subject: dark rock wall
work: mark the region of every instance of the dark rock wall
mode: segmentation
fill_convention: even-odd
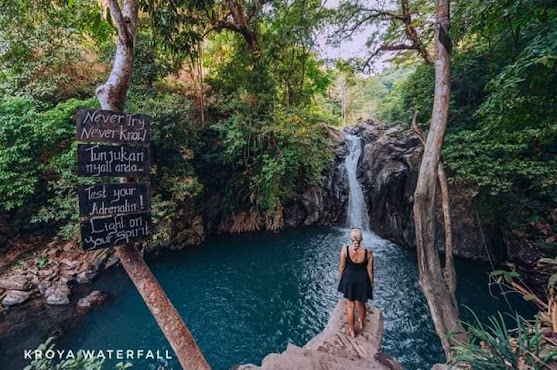
[[[358,175],[366,198],[370,221],[370,228],[377,234],[404,247],[415,248],[415,235],[413,217],[413,197],[417,181],[422,151],[421,143],[411,131],[401,126],[387,128],[380,123],[368,121],[359,125],[345,129],[346,133],[359,135],[364,142],[358,170]],[[470,259],[491,260],[496,263],[508,261],[523,265],[533,266],[547,252],[516,243],[496,224],[480,221],[470,190],[459,186],[450,186],[453,241],[455,255]],[[343,162],[347,152],[346,145],[342,145],[337,150],[324,193],[330,198],[324,202],[329,205],[329,214],[321,219],[327,223],[336,223],[343,219],[348,197],[347,182]],[[444,249],[444,226],[439,196],[437,199],[437,216],[436,239],[440,252]]]
[[[343,163],[348,152],[346,134],[359,135],[363,141],[363,148],[358,168],[358,176],[366,198],[370,221],[370,227],[376,234],[401,246],[415,248],[415,235],[413,217],[413,197],[417,181],[422,151],[422,147],[417,137],[407,128],[401,126],[387,127],[378,122],[369,121],[341,130],[331,129],[331,137],[335,153],[333,161],[322,186],[312,186],[301,191],[296,201],[284,205],[282,217],[284,228],[300,227],[310,225],[345,225],[349,192],[347,174]],[[496,224],[480,221],[470,190],[459,186],[450,186],[453,241],[455,256],[497,262],[509,261],[531,266],[547,253],[518,243]],[[222,214],[222,196],[217,194],[200,206],[201,211],[189,212],[176,218],[175,245],[183,246],[201,243],[206,233],[239,232],[265,229],[265,215],[251,209],[231,215]],[[440,252],[444,250],[444,231],[440,200],[437,196],[437,241]]]

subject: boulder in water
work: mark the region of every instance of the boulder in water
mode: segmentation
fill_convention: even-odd
[[[300,200],[306,212],[307,216],[304,222],[305,225],[309,225],[317,223],[323,213],[324,208],[323,193],[323,188],[316,186],[312,186],[304,192],[301,196]]]
[[[101,305],[107,300],[108,294],[99,290],[95,290],[86,296],[81,298],[78,302],[76,307],[78,312],[85,313],[89,311],[93,306],[97,306]]]
[[[24,302],[29,299],[32,293],[31,291],[9,290],[5,293],[3,300],[2,298],[1,304],[5,306],[11,306],[23,303]]]
[[[82,284],[86,284],[91,282],[93,278],[97,275],[97,271],[91,270],[86,270],[88,271],[83,271],[77,274],[76,278],[77,283]]]

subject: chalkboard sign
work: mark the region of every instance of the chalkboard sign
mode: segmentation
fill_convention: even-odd
[[[100,218],[94,218],[81,222],[82,247],[87,251],[102,248],[106,248],[140,241],[148,239],[152,226],[150,213],[139,213],[137,214],[122,215]]]
[[[87,144],[78,144],[78,175],[91,177],[112,176],[125,177],[148,176],[150,169],[150,164],[149,149],[145,148],[122,146],[99,145]]]
[[[145,183],[122,183],[120,184],[78,185],[79,204],[80,215],[84,217],[107,216],[111,215],[144,212],[150,211],[150,194],[149,185]]]
[[[88,144],[78,144],[78,175],[92,177],[148,177],[150,172],[150,153],[148,148],[150,137],[150,116],[130,114],[105,110],[79,109],[76,113],[77,141],[88,142]],[[151,208],[150,186],[146,183],[121,183],[113,184],[78,185],[80,216],[88,220],[80,222],[82,241],[82,246],[86,251],[133,243],[147,239],[151,233],[151,216],[149,212]],[[110,143],[122,145],[107,145],[95,144],[90,142]]]
[[[145,115],[127,114],[120,112],[116,112],[105,110],[79,109],[76,114],[76,118],[77,132],[76,136],[79,141],[91,141],[130,144],[148,144],[150,137],[150,124],[151,118]]]

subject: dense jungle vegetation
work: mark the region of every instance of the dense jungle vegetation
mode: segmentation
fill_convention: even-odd
[[[168,240],[167,221],[181,208],[223,191],[225,212],[244,210],[262,211],[271,230],[282,226],[275,216],[309,184],[320,184],[331,159],[329,129],[367,119],[382,120],[386,125],[409,124],[416,109],[420,112],[419,121],[426,126],[432,113],[434,68],[422,59],[432,35],[432,4],[419,0],[391,4],[393,11],[406,4],[417,36],[410,48],[391,47],[404,44],[404,20],[372,12],[364,1],[350,0],[335,8],[315,0],[209,0],[168,2],[154,0],[142,1],[135,71],[125,110],[153,115],[152,131],[154,214],[158,226],[157,243]],[[474,0],[453,3],[451,37],[453,41],[451,110],[443,155],[451,181],[476,198],[480,214],[508,228],[522,242],[545,248],[556,248],[557,218],[557,8],[552,0],[489,1]],[[25,234],[51,225],[66,238],[76,234],[77,206],[75,163],[74,114],[76,107],[98,107],[93,91],[108,75],[117,34],[104,3],[91,0],[9,1],[4,1],[0,19],[0,211],[15,231]],[[320,37],[327,31],[332,44],[340,44],[356,32],[369,32],[368,56],[348,60],[329,60],[319,53]],[[368,73],[376,54],[389,58],[378,71]]]

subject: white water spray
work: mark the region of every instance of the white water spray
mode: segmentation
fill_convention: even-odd
[[[347,214],[347,227],[358,227],[365,231],[369,231],[369,217],[363,192],[360,184],[357,178],[357,168],[362,149],[361,138],[354,135],[347,135],[348,141],[349,152],[346,157],[344,162],[348,177],[349,187],[349,194]]]

